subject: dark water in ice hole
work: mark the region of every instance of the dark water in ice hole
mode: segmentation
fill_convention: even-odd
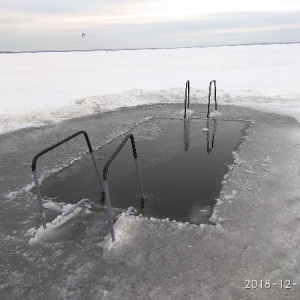
[[[198,224],[207,223],[221,188],[221,181],[227,170],[227,166],[233,163],[232,152],[240,141],[247,123],[238,121],[205,120],[188,120],[175,122],[162,126],[163,130],[158,136],[156,140],[147,141],[143,140],[137,140],[136,145],[146,199],[144,206],[141,210],[140,196],[135,167],[129,140],[111,165],[108,172],[108,182],[112,207],[125,208],[132,206],[138,209],[143,215]],[[97,182],[91,159],[87,157],[45,180],[41,188],[42,196],[55,197],[58,202],[76,203],[83,198],[87,198],[98,203],[101,198],[100,188]],[[124,137],[108,144],[94,154],[102,174],[103,166]],[[202,132],[203,127],[209,127],[209,132]]]

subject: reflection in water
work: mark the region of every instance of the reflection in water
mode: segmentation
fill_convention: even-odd
[[[206,126],[209,130],[206,134],[207,134],[206,138],[207,142],[207,152],[209,155],[212,150],[214,146],[214,141],[216,130],[216,121],[214,118],[213,123],[213,130],[211,146],[210,148],[210,134],[209,136],[210,131],[210,122],[213,121],[208,119],[207,122]]]
[[[189,130],[190,124],[189,125],[190,121],[191,120],[189,120],[185,118],[184,121],[184,150],[187,151],[188,151],[188,150],[190,143],[190,128]]]
[[[141,199],[140,202],[140,210],[143,210],[145,206],[145,199]]]
[[[214,145],[214,141],[216,132],[216,121],[214,118],[213,120],[207,119],[206,126],[208,129],[208,131],[206,133],[207,149],[207,153],[210,154],[213,149]],[[184,150],[187,151],[188,151],[190,144],[190,120],[188,119],[184,119]],[[213,122],[213,128],[211,144],[210,143],[210,122]]]

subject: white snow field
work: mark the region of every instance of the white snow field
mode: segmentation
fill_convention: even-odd
[[[120,107],[161,102],[182,102],[186,79],[191,81],[192,96],[203,103],[207,101],[208,85],[211,79],[217,80],[219,101],[223,103],[234,103],[239,105],[247,103],[266,109],[279,110],[299,117],[298,101],[300,92],[299,79],[300,62],[299,58],[300,44],[291,44],[287,45],[255,45],[251,46],[146,50],[45,53],[0,54],[0,102],[1,106],[0,117],[0,133],[25,127],[47,124],[70,118],[106,111]],[[284,107],[276,106],[285,103]],[[270,101],[274,104],[270,109]]]
[[[300,44],[225,47],[124,51],[0,54],[0,119],[1,163],[0,186],[1,200],[0,299],[215,299],[300,299],[300,87]],[[59,225],[60,217],[56,218],[47,231],[41,230],[36,198],[29,191],[33,185],[30,173],[30,161],[36,152],[65,137],[65,133],[79,130],[84,123],[92,137],[92,144],[99,147],[122,133],[145,126],[145,135],[149,134],[153,116],[177,117],[184,107],[172,103],[183,103],[185,82],[188,78],[191,83],[192,102],[207,103],[209,81],[216,79],[220,115],[216,114],[217,119],[252,120],[240,147],[233,153],[233,162],[223,180],[222,189],[210,220],[212,224],[196,225],[152,218],[114,213],[115,219],[116,242],[111,242],[106,220],[106,212],[86,208],[78,209]],[[41,162],[41,178],[47,176],[61,165],[67,165],[79,158],[72,145],[66,159],[59,151],[54,156]],[[49,199],[44,206],[49,210],[64,210],[68,205],[60,206]],[[117,108],[133,106],[127,110],[110,111]],[[156,107],[135,106],[159,103]],[[91,120],[70,118],[90,116]],[[40,128],[17,129],[44,125]],[[197,117],[197,111],[189,117]],[[103,142],[96,142],[101,137]]]

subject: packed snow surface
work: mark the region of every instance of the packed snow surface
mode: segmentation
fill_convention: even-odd
[[[300,88],[299,81],[300,59],[300,44],[287,45],[273,45],[157,50],[97,52],[0,54],[1,97],[0,128],[2,133],[0,155],[2,171],[0,175],[0,197],[2,205],[0,212],[0,299],[205,299],[219,300],[227,299],[300,300],[300,186]],[[233,161],[222,181],[222,189],[208,224],[198,226],[166,219],[158,219],[132,215],[132,209],[122,214],[113,213],[116,242],[111,241],[105,211],[98,209],[77,208],[66,217],[57,216],[57,211],[71,208],[66,203],[57,204],[46,198],[44,205],[49,229],[45,232],[41,227],[36,198],[30,191],[33,186],[30,170],[30,161],[37,151],[47,147],[51,141],[58,141],[77,130],[87,128],[96,149],[121,134],[137,130],[137,137],[159,134],[154,116],[165,118],[182,118],[185,81],[191,81],[191,103],[207,103],[208,85],[213,78],[217,80],[218,112],[212,118],[252,121],[241,144],[233,153]],[[68,148],[58,149],[54,154],[38,162],[40,180],[84,156],[86,144],[70,143]],[[200,112],[193,106],[187,117],[206,118],[205,112]],[[57,124],[29,130],[11,132],[17,129],[48,124]],[[93,114],[131,106],[131,108],[94,116]],[[154,103],[162,103],[158,106],[135,106]],[[88,114],[90,118],[70,119]]]

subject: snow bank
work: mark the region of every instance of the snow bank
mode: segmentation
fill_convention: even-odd
[[[185,81],[189,79],[191,83],[191,102],[207,102],[209,80],[216,79],[218,83],[218,103],[249,104],[265,104],[288,105],[286,110],[300,113],[299,102],[300,89],[298,79],[300,44],[276,45],[204,48],[148,50],[133,51],[49,53],[0,54],[0,75],[1,79],[0,94],[1,111],[0,116],[0,134],[26,127],[40,126],[59,122],[63,120],[112,110],[117,108],[157,103],[184,102]],[[278,108],[279,112],[286,109]]]
[[[114,225],[115,238],[115,242],[112,241],[111,236],[110,234],[106,236],[105,243],[105,247],[109,250],[112,248],[116,249],[126,243],[129,243],[133,236],[136,229],[135,227],[138,219],[136,220],[133,218],[127,218],[128,214],[122,214],[118,219]]]
[[[126,213],[122,213],[114,224],[115,238],[115,242],[112,242],[111,235],[109,234],[106,236],[104,246],[108,250],[116,250],[121,248],[131,243],[136,243],[136,237],[141,227],[153,227],[154,225],[172,228],[172,230],[181,230],[185,228],[186,230],[190,229],[195,228],[201,229],[206,228],[206,229],[211,228],[212,231],[219,230],[223,231],[220,223],[215,226],[211,226],[206,224],[195,225],[187,222],[183,223],[174,220],[170,221],[169,218],[161,219],[156,218],[152,217],[148,218],[141,215],[137,216],[131,215],[127,212]],[[149,230],[149,235],[151,232]]]

